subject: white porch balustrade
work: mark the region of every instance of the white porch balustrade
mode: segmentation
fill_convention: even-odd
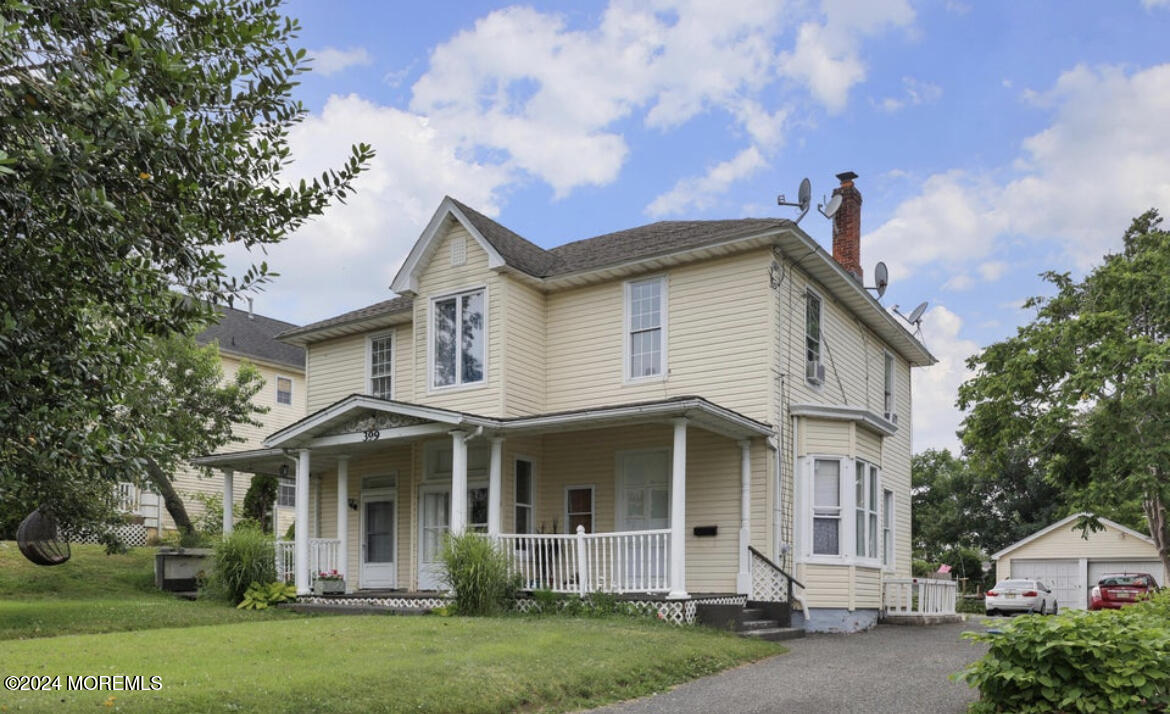
[[[950,580],[915,578],[885,578],[883,584],[883,607],[887,617],[933,615],[952,615],[956,613],[957,582]]]
[[[670,529],[588,534],[580,526],[576,534],[500,534],[494,538],[507,558],[512,571],[521,577],[521,588],[533,590],[543,589],[561,593],[586,594],[592,592],[627,593],[640,592],[667,592],[671,590]]]
[[[319,573],[335,570],[341,571],[341,566],[339,554],[340,546],[340,539],[309,538],[309,551],[310,563],[309,567],[310,579],[315,581]],[[275,544],[275,561],[277,580],[285,582],[289,582],[295,578],[295,541],[277,540]]]

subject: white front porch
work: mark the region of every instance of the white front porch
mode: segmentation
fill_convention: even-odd
[[[769,480],[766,438],[771,428],[696,399],[515,419],[492,419],[353,396],[296,425],[268,439],[285,448],[206,458],[205,465],[245,470],[289,464],[296,471],[297,527],[293,543],[278,542],[278,571],[291,575],[301,593],[309,592],[316,572],[336,569],[346,577],[347,590],[443,590],[436,554],[444,532],[473,529],[498,542],[527,589],[580,594],[603,592],[686,599],[692,592],[751,594],[753,565],[749,545],[765,550],[771,538],[767,517]]]

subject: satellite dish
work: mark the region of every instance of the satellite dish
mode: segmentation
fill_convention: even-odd
[[[807,212],[811,203],[811,184],[808,178],[804,178],[799,186],[797,203],[788,202],[784,194],[777,195],[777,205],[788,206],[794,206],[800,208],[800,214],[795,220],[796,224],[800,222]]]
[[[923,314],[928,306],[928,302],[924,301],[917,306],[910,314],[907,319],[908,322],[912,324],[918,324],[921,320]]]
[[[808,178],[804,178],[800,185],[798,195],[798,202],[802,215],[807,212],[811,204],[811,183]]]
[[[841,208],[842,200],[840,194],[834,196],[828,201],[827,205],[822,204],[818,206],[818,210],[827,218],[832,219],[837,211]]]
[[[888,270],[884,262],[879,261],[876,266],[874,271],[875,279],[875,287],[867,288],[876,291],[878,299],[883,297],[889,283]]]

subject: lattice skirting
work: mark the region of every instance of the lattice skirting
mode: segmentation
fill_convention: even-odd
[[[340,607],[360,607],[367,606],[386,607],[406,609],[431,609],[441,607],[449,603],[449,598],[441,595],[433,597],[402,597],[386,596],[364,597],[335,597],[312,595],[306,595],[297,597],[297,603],[334,605]]]
[[[112,529],[127,546],[147,546],[148,533],[145,524],[125,524]],[[74,534],[69,539],[72,543],[96,544],[101,542],[99,535],[94,533]]]
[[[706,597],[684,600],[647,600],[643,599],[619,600],[619,604],[627,609],[630,614],[640,614],[677,625],[689,625],[694,623],[697,604],[724,604],[745,606],[747,602],[747,595],[729,595],[731,596]],[[529,612],[537,608],[536,600],[528,596],[521,596],[516,599],[516,609],[521,612]],[[557,606],[564,608],[570,599],[560,599]]]

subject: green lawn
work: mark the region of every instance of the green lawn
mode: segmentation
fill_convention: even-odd
[[[0,543],[0,641],[0,675],[61,675],[61,691],[13,692],[0,689],[0,711],[90,711],[109,707],[124,711],[446,711],[489,712],[575,709],[645,695],[690,679],[784,651],[780,646],[698,628],[679,628],[645,619],[585,619],[517,616],[494,618],[351,616],[303,617],[280,612],[244,612],[216,602],[185,602],[152,590],[152,549],[108,558],[99,547],[77,547],[69,564],[44,569],[27,563],[11,543]],[[161,690],[148,692],[66,691],[68,675],[117,675],[161,677]]]
[[[292,617],[288,613],[273,611],[258,613],[242,612],[219,602],[183,601],[155,589],[153,579],[154,548],[137,548],[124,555],[107,556],[101,546],[73,545],[71,560],[59,566],[45,567],[33,565],[22,556],[14,543],[0,541],[0,640],[46,637],[64,634],[94,633],[239,622]]]

